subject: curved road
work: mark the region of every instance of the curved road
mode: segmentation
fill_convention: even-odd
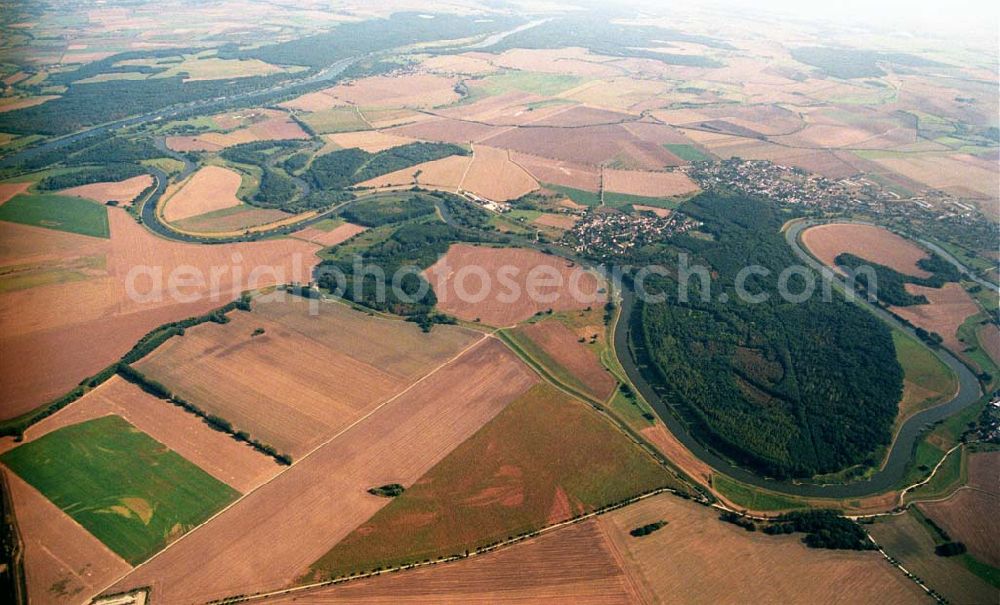
[[[615,331],[615,346],[618,357],[629,378],[655,410],[673,434],[696,456],[718,471],[745,483],[774,491],[802,497],[855,498],[886,492],[896,487],[903,478],[919,433],[925,425],[945,419],[977,401],[982,394],[979,382],[971,370],[946,350],[940,349],[932,351],[958,376],[959,392],[947,402],[915,414],[901,426],[883,468],[866,480],[845,484],[831,484],[827,485],[767,479],[722,457],[696,440],[666,402],[661,399],[642,375],[633,355],[633,335],[631,329],[634,294],[627,289],[623,292],[622,309]],[[800,247],[798,237],[801,231],[815,223],[803,221],[792,226],[786,231],[786,239],[800,260],[818,272],[822,268],[821,264]],[[867,305],[881,319],[890,325],[915,336],[914,331],[901,323],[888,313],[858,296],[859,304]]]

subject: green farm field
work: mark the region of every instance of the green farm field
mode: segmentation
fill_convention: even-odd
[[[110,231],[106,208],[98,203],[75,197],[49,194],[27,194],[14,197],[0,206],[0,220],[42,227],[97,237],[106,238],[110,237]]]
[[[238,493],[117,416],[107,416],[59,429],[0,456],[1,461],[129,563],[138,564],[236,498]]]
[[[317,577],[331,577],[353,572],[458,554],[551,524],[651,490],[672,485],[673,477],[590,408],[544,384],[533,387],[397,498],[313,565]]]
[[[899,406],[897,425],[913,414],[948,399],[957,390],[957,379],[948,367],[926,347],[910,336],[898,330],[893,330],[892,336],[898,360],[904,371],[904,394]]]

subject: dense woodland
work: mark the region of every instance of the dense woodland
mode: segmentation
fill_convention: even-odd
[[[799,303],[783,301],[778,295],[778,273],[798,263],[778,230],[789,217],[771,202],[705,193],[682,206],[682,210],[705,223],[701,229],[713,236],[714,242],[683,235],[671,240],[677,250],[650,257],[677,270],[676,251],[688,253],[690,265],[705,264],[713,273],[709,300],[702,300],[700,278],[691,277],[687,303],[683,301],[675,278],[647,279],[647,291],[666,295],[666,303],[641,304],[634,316],[640,362],[662,395],[689,425],[697,437],[733,459],[774,477],[806,477],[872,461],[877,447],[887,444],[902,388],[902,375],[888,328],[863,309],[835,295],[824,303],[819,283],[815,295]],[[771,272],[767,275],[751,275],[744,286],[750,294],[769,293],[768,300],[756,304],[739,300],[734,287],[736,276],[742,267],[755,264]],[[788,279],[789,292],[803,292],[803,276]]]
[[[148,173],[141,165],[133,164],[107,164],[107,165],[47,176],[37,183],[36,188],[45,191],[52,191],[101,182],[117,182]]]
[[[348,221],[368,227],[374,227],[395,222],[400,222],[435,213],[435,205],[429,197],[418,194],[413,194],[405,197],[393,196],[361,200],[349,206],[340,214]]]
[[[439,159],[453,155],[469,155],[469,151],[462,147],[450,144],[418,142],[396,147],[372,154],[356,148],[343,149],[317,157],[311,164],[308,173],[313,185],[321,189],[342,189],[373,178],[422,163]]]
[[[855,287],[885,305],[894,306],[906,306],[928,304],[926,296],[910,294],[904,287],[908,283],[940,289],[945,283],[961,280],[961,274],[955,266],[936,254],[930,253],[929,257],[918,261],[918,266],[932,275],[926,278],[916,277],[900,273],[889,267],[869,261],[849,253],[842,253],[836,257],[835,263],[855,278]],[[874,274],[874,284],[870,282],[870,273]]]

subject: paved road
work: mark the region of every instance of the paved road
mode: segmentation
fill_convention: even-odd
[[[823,485],[766,479],[744,468],[737,466],[705,447],[692,436],[683,422],[673,413],[669,404],[661,399],[642,375],[633,354],[632,312],[634,308],[634,294],[626,290],[623,294],[623,306],[615,332],[615,346],[620,361],[630,379],[651,405],[670,430],[692,453],[715,469],[744,483],[792,495],[807,497],[854,498],[883,493],[892,489],[903,479],[914,446],[920,431],[925,425],[947,418],[977,401],[982,394],[979,382],[971,370],[943,348],[932,351],[958,376],[959,390],[956,396],[947,402],[914,415],[903,424],[889,453],[885,466],[866,480],[848,484]],[[797,236],[811,223],[803,222],[793,225],[786,233],[786,239],[801,261],[818,271],[823,267],[800,246]],[[883,310],[858,297],[859,304],[868,305],[875,314],[888,324],[915,336],[914,332]]]

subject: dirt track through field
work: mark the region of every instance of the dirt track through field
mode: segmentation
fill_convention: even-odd
[[[383,403],[270,482],[240,500],[182,538],[107,590],[112,593],[150,584],[155,603],[201,602],[233,594],[243,594],[286,586],[306,572],[312,562],[390,501],[366,493],[367,488],[392,482],[411,484],[538,379],[497,340],[485,337],[436,369],[405,391]]]

